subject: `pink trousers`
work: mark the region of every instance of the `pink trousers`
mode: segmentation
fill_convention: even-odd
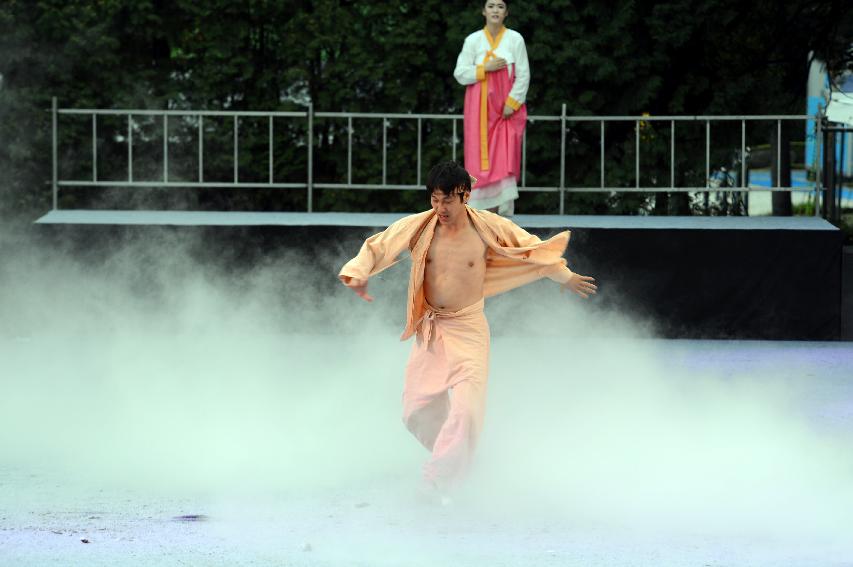
[[[407,366],[403,396],[403,421],[410,432],[432,453],[423,468],[425,482],[440,488],[450,488],[463,478],[467,471],[481,431],[484,419],[490,338],[488,324],[483,312],[484,300],[455,312],[440,311],[427,306],[427,310],[420,324]]]

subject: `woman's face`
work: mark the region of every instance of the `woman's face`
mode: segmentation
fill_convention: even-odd
[[[502,0],[487,0],[482,13],[485,18],[487,24],[497,25],[498,26],[502,25],[507,15],[507,8],[506,3]]]

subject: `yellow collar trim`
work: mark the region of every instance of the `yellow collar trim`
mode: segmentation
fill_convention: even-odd
[[[487,26],[484,26],[483,30],[489,43],[492,51],[498,47],[507,28],[503,25],[498,33],[496,38],[492,38]]]

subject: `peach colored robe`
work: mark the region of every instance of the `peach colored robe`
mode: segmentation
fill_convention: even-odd
[[[367,239],[358,254],[341,269],[339,276],[367,279],[394,264],[403,252],[410,250],[412,263],[408,292],[407,322],[402,341],[417,333],[407,365],[403,397],[403,420],[409,430],[432,454],[424,469],[424,479],[432,485],[446,489],[462,478],[467,470],[483,424],[490,344],[488,324],[483,313],[483,300],[455,312],[436,310],[425,302],[423,288],[425,260],[435,229],[437,217],[432,209],[400,219],[385,230]],[[492,213],[467,207],[469,218],[487,246],[484,297],[490,297],[546,276],[555,277],[560,271],[570,273],[562,256],[569,241],[570,232],[564,231],[545,241],[528,233],[509,220]]]

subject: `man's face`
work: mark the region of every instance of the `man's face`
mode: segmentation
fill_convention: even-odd
[[[469,198],[470,192],[464,192],[460,199],[460,193],[453,191],[448,195],[444,194],[441,190],[434,190],[430,196],[432,208],[437,212],[439,224],[454,224],[460,217],[460,215],[466,214],[466,209],[465,204]]]
[[[507,8],[505,3],[500,0],[487,0],[484,6],[483,13],[487,23],[488,24],[502,25],[507,15]]]

